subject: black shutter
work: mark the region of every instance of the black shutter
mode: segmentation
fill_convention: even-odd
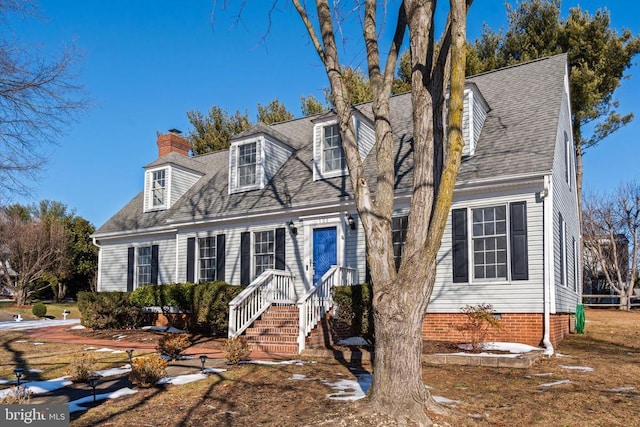
[[[453,275],[453,283],[461,283],[468,282],[468,252],[467,247],[468,243],[467,238],[467,209],[456,209],[452,211],[452,253]]]
[[[527,230],[526,202],[515,202],[510,204],[510,232],[511,254],[511,280],[528,280],[528,253]]]
[[[134,278],[135,256],[135,247],[129,247],[128,250],[127,276],[127,291],[129,292],[133,291],[134,283]]]
[[[151,248],[151,284],[156,285],[158,284],[158,267],[159,263],[158,258],[159,246],[157,245],[152,245]]]
[[[285,228],[277,228],[275,231],[275,270],[285,270]]]
[[[251,270],[251,252],[250,243],[251,241],[249,232],[241,232],[241,238],[240,259],[241,275],[240,280],[242,285],[246,285],[250,284]]]
[[[226,235],[222,234],[217,235],[216,250],[216,280],[221,281],[225,281],[225,236]]]
[[[190,283],[194,283],[195,279],[195,237],[191,237],[187,239],[187,256],[186,277],[186,281]]]

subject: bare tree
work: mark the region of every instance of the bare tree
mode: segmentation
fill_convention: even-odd
[[[620,309],[627,309],[629,300],[633,293],[634,285],[638,276],[638,259],[640,223],[640,186],[636,184],[626,184],[619,187],[615,194],[602,196],[589,195],[584,199],[583,218],[583,237],[585,248],[585,275],[593,280],[603,279],[607,287],[615,292],[619,297]]]
[[[327,0],[315,0],[315,13],[298,0],[293,0],[328,76],[357,208],[366,235],[367,251],[373,285],[373,306],[376,337],[373,383],[369,393],[366,411],[380,413],[404,426],[409,421],[421,425],[432,424],[424,409],[438,409],[423,383],[421,366],[422,354],[422,325],[433,288],[436,274],[436,258],[452,201],[454,187],[461,160],[463,141],[461,133],[464,89],[466,12],[472,0],[451,0],[447,23],[437,51],[434,25],[436,0],[405,0],[399,5],[394,36],[386,55],[386,64],[381,64],[378,27],[383,20],[380,15],[390,3],[379,6],[375,0],[357,2],[356,10],[362,23],[368,73],[373,99],[372,104],[376,139],[375,148],[377,176],[373,184],[365,176],[362,159],[359,155],[351,116],[352,107],[342,65],[339,58],[334,27],[341,25],[340,12],[332,8]],[[406,241],[400,266],[396,272],[393,254],[391,224],[394,202],[394,131],[390,123],[390,100],[399,51],[407,29],[411,53],[411,92],[413,112],[413,188]],[[447,91],[450,95],[447,109],[445,103]],[[317,23],[312,23],[312,16],[317,16]]]
[[[43,146],[55,143],[65,128],[86,106],[82,91],[73,72],[74,63],[80,56],[73,47],[63,50],[58,58],[48,58],[29,47],[22,46],[19,41],[8,37],[12,15],[29,15],[36,16],[36,9],[32,2],[26,1],[0,0],[0,24],[5,28],[0,34],[0,193],[17,192],[26,193],[29,189],[26,180],[43,167],[46,157],[42,150]]]
[[[0,215],[0,264],[5,287],[12,291],[17,305],[24,305],[28,297],[40,290],[50,286],[46,280],[51,274],[55,274],[67,264],[67,249],[69,242],[69,236],[65,229],[64,224],[60,221],[26,219],[5,210]],[[17,275],[16,279],[12,279],[9,268],[13,269]]]

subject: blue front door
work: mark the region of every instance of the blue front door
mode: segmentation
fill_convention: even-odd
[[[313,268],[314,266],[313,285],[317,284],[318,280],[334,265],[337,263],[337,256],[336,241],[337,232],[335,227],[331,227],[327,228],[317,228],[313,230]]]

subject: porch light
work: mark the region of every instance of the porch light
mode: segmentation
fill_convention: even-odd
[[[204,374],[205,367],[205,363],[208,357],[205,355],[200,355],[199,358],[201,362],[202,366],[202,371]]]
[[[355,230],[356,226],[353,216],[349,213],[346,214],[346,219],[349,227],[351,230]]]
[[[290,230],[293,235],[297,235],[297,228],[294,223],[292,219],[291,221],[288,222],[287,225],[288,226]]]
[[[14,373],[17,379],[17,384],[19,387],[20,383],[20,379],[24,376],[24,369],[22,368],[16,368],[15,370],[14,368]]]

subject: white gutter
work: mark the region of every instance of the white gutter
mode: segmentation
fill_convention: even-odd
[[[552,292],[554,285],[553,265],[555,261],[553,249],[553,195],[552,176],[548,175],[544,177],[544,189],[541,195],[543,199],[544,225],[544,278],[543,304],[544,306],[544,328],[543,343],[545,347],[544,355],[550,356],[554,354],[554,348],[550,340],[550,314],[552,301]]]
[[[98,240],[94,237],[92,238],[92,242],[98,249],[98,267],[97,274],[96,287],[96,291],[100,291],[101,279],[101,275],[102,267],[101,269],[102,257],[102,249],[100,245],[98,244]]]

